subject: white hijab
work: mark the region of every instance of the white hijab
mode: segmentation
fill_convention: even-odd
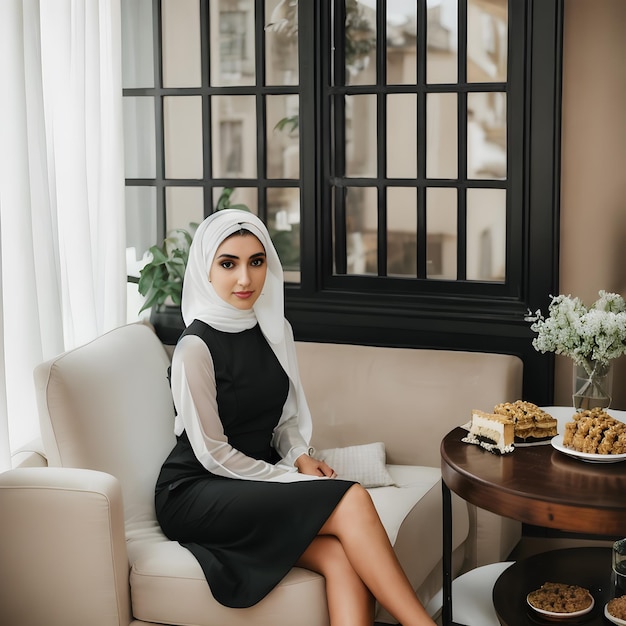
[[[287,374],[296,393],[299,429],[308,446],[312,432],[311,418],[298,373],[296,352],[292,334],[284,315],[284,283],[282,265],[266,227],[258,217],[249,212],[236,209],[225,209],[212,214],[201,223],[194,236],[190,249],[182,290],[182,312],[185,325],[189,326],[195,319],[202,321],[219,331],[236,333],[253,328],[258,323],[263,334]],[[261,294],[251,310],[240,310],[223,300],[216,292],[208,278],[209,272],[219,245],[228,237],[242,229],[248,231],[256,236],[263,246],[266,254],[267,273]]]

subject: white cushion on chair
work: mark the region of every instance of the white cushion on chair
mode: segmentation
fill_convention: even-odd
[[[394,482],[385,465],[386,459],[384,442],[366,444],[321,450],[317,452],[315,456],[327,463],[336,473],[338,478],[357,482],[366,488],[371,488],[394,485]]]
[[[247,609],[228,609],[218,603],[211,595],[206,580],[198,563],[190,552],[175,542],[163,541],[151,545],[133,564],[130,575],[134,616],[144,621],[177,624],[247,626],[251,624],[273,626],[278,623],[292,623],[293,616],[298,615],[297,623],[309,626],[316,626],[327,622],[327,615],[324,578],[305,569],[294,568],[268,596],[256,605]]]

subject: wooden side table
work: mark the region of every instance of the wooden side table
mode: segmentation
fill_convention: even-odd
[[[441,449],[444,536],[443,555],[444,580],[443,611],[443,626],[452,625],[451,568],[451,490],[470,503],[497,514],[515,519],[524,523],[577,533],[607,537],[626,537],[626,463],[586,463],[556,451],[550,444],[528,447],[517,447],[513,453],[501,456],[490,453],[478,446],[467,444],[461,441],[467,432],[460,427],[453,430],[442,440]],[[559,419],[559,432],[563,432],[563,419],[570,419],[574,409],[564,407],[546,407],[547,411]],[[618,420],[626,421],[626,412],[612,412]]]

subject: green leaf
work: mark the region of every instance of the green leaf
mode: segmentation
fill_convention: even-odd
[[[275,125],[274,130],[282,131],[287,129],[289,134],[299,128],[299,115],[294,115],[292,116],[284,117]]]
[[[218,211],[230,208],[230,197],[235,189],[227,187],[226,186],[221,193],[216,206],[216,210]]]
[[[152,246],[149,250],[153,257],[152,263],[156,264],[167,263],[168,258],[161,248],[157,246]]]

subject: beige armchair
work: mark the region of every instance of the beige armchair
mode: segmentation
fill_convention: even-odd
[[[328,623],[323,577],[296,567],[266,599],[250,609],[227,609],[214,600],[199,565],[189,551],[164,537],[155,518],[153,501],[154,487],[161,463],[173,445],[173,407],[167,376],[169,357],[150,327],[139,324],[121,327],[76,350],[70,351],[36,368],[35,376],[44,446],[50,468],[15,469],[0,476],[0,525],[2,538],[0,566],[0,623],[15,626],[66,626],[77,625],[119,626],[153,624],[195,624],[205,626],[245,625],[292,626],[295,614],[302,625],[321,626]]]
[[[215,601],[198,564],[190,552],[164,536],[156,521],[153,502],[154,486],[162,462],[174,443],[173,426],[174,413],[167,377],[169,355],[149,326],[138,324],[121,327],[39,366],[35,371],[43,444],[48,467],[23,467],[41,464],[43,456],[36,450],[19,460],[20,468],[0,474],[0,624],[15,626],[141,626],[163,624],[210,626],[329,626],[323,577],[296,567],[262,602],[248,609],[228,609]],[[435,428],[415,428],[415,393],[424,403],[426,391],[412,386],[403,401],[399,396],[407,369],[436,366],[449,377],[449,388],[459,390],[459,379],[469,376],[460,395],[467,394],[466,402],[488,404],[515,398],[521,390],[521,362],[513,356],[445,353],[435,355],[405,350],[366,348],[367,352],[321,344],[299,346],[305,391],[310,395],[314,416],[324,414],[328,424],[319,423],[319,444],[347,445],[389,433],[392,462],[402,464],[389,467],[398,486],[379,488],[373,496],[395,548],[424,604],[428,602],[440,586],[441,488],[437,457],[441,433],[458,424],[465,409],[447,406]],[[472,508],[456,499],[454,540],[456,571],[476,555],[477,535],[488,536],[495,560],[508,553],[519,533],[500,520],[477,523]],[[320,369],[316,360],[330,358],[354,379],[351,358],[375,378],[352,381],[350,391],[360,397],[355,413],[346,416],[346,428],[340,427],[346,393],[329,367]],[[402,423],[419,436],[418,454],[426,467],[410,466],[409,452],[403,453]],[[386,404],[381,394],[394,387],[393,416],[380,411]],[[433,407],[441,401],[441,389],[432,388]],[[390,620],[379,609],[378,620]]]

